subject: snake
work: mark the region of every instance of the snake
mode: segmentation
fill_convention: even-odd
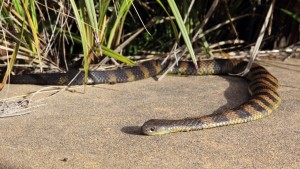
[[[224,126],[243,123],[263,118],[271,114],[281,103],[281,98],[278,93],[279,81],[262,66],[256,63],[254,63],[247,74],[243,76],[248,82],[248,88],[250,95],[250,99],[238,106],[218,113],[214,113],[197,117],[188,117],[180,119],[151,119],[145,122],[141,127],[141,132],[146,135],[159,135],[177,132],[184,132],[211,128]],[[143,62],[138,65],[134,66],[118,68],[113,70],[97,71],[99,70],[88,71],[88,77],[87,84],[91,85],[96,84],[109,83],[109,84],[129,82],[143,79],[155,76],[165,71],[169,64],[162,64],[162,60],[158,59],[154,59],[149,61]],[[192,61],[180,61],[167,73],[185,75],[233,75],[242,72],[247,66],[247,61],[236,59],[215,59],[211,60],[202,60],[197,62],[198,66],[197,70]],[[55,85],[82,85],[84,82],[84,72],[76,70],[71,70],[65,73],[44,73],[34,74],[12,75],[10,77],[10,83],[17,84]]]

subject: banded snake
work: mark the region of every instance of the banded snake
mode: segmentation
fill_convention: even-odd
[[[189,117],[182,119],[175,120],[159,119],[152,119],[145,122],[141,128],[142,132],[147,135],[158,135],[177,132],[197,130],[235,124],[243,123],[259,119],[269,115],[281,104],[281,99],[277,91],[279,85],[278,80],[263,67],[257,64],[253,64],[248,74],[244,76],[249,82],[249,90],[251,94],[251,98],[240,106],[223,112],[197,117]],[[120,68],[115,70],[99,71],[89,71],[88,76],[88,84],[113,83],[120,83],[134,81],[154,76],[162,72],[165,68],[167,64],[162,65],[160,60],[151,60],[132,67]],[[248,62],[232,59],[216,59],[214,60],[205,60],[198,63],[199,67],[198,72],[194,67],[194,63],[187,61],[181,61],[169,72],[174,74],[189,75],[225,75],[238,73],[243,71]],[[84,72],[73,71],[69,71],[65,73],[37,74],[33,74],[15,75],[10,77],[10,82],[16,84],[58,85],[68,85],[71,81],[71,85],[79,85],[83,84]],[[75,74],[77,76],[74,80]]]

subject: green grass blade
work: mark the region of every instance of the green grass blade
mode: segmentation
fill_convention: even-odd
[[[107,47],[110,48],[111,48],[112,43],[117,33],[117,28],[120,26],[121,20],[123,17],[126,17],[126,15],[128,12],[132,4],[132,1],[134,0],[122,0],[121,2],[120,11],[119,9],[118,14],[116,20],[115,19],[114,24],[110,32],[110,35],[107,43]],[[121,31],[120,29],[119,31]]]
[[[29,3],[30,14],[32,19],[33,24],[36,29],[37,32],[38,30],[38,26],[37,17],[35,4],[35,0],[30,0]]]
[[[22,7],[21,1],[19,0],[12,0],[13,5],[14,3],[14,8],[20,15],[24,17],[25,16],[24,11]]]
[[[87,37],[85,25],[83,17],[82,7],[81,5],[81,10],[79,10],[74,0],[70,0],[73,11],[76,18],[78,28],[80,33],[82,45],[84,57],[84,64],[85,76],[84,81],[87,82],[88,72],[88,68],[89,66],[87,60],[89,53]]]
[[[36,56],[39,60],[40,66],[41,72],[42,70],[42,64],[40,50],[40,43],[38,34],[37,29],[38,31],[38,26],[35,20],[37,18],[33,19],[32,16],[27,8],[28,8],[28,5],[25,5],[29,2],[27,1],[22,0],[22,2],[23,8],[27,18],[27,22],[28,22],[31,29],[31,32],[34,39],[34,43],[30,43],[30,44],[32,47],[33,52],[36,53]],[[34,17],[36,17],[35,15]]]
[[[130,65],[135,65],[136,63],[129,59],[116,52],[113,50],[109,49],[109,48],[102,45],[101,47],[102,51],[102,53],[115,59],[120,61],[124,63],[126,63]],[[98,50],[97,48],[96,50]]]
[[[0,92],[3,89],[7,81],[9,74],[10,74],[16,59],[19,49],[21,42],[22,41],[19,41],[17,42],[15,47],[11,58],[9,62],[9,64],[7,68],[6,72],[2,80],[2,83],[0,85]],[[22,39],[24,31],[24,21],[23,23],[19,39]]]
[[[94,5],[94,1],[92,0],[85,0],[86,7],[89,19],[90,22],[89,22],[92,27],[94,31],[94,32],[98,32],[98,24],[96,15],[96,11],[95,11],[96,9]]]
[[[194,64],[197,69],[198,67],[196,60],[195,54],[193,48],[188,34],[183,21],[179,11],[176,4],[174,0],[168,0],[169,5],[172,11],[177,23],[182,34],[184,40],[187,46],[188,50],[190,54]]]
[[[171,25],[175,35],[177,42],[178,40],[178,35],[179,37],[178,33],[179,34],[175,24],[173,20],[170,20]],[[163,4],[160,0],[157,0],[158,4],[161,6],[168,16],[170,19],[171,17],[171,16]]]
[[[109,5],[111,0],[99,0],[99,10],[100,12],[98,18],[98,27],[101,31],[101,29],[104,19],[105,16]]]
[[[300,16],[286,9],[281,8],[280,10],[284,13],[286,14],[295,20],[299,23],[300,23]]]

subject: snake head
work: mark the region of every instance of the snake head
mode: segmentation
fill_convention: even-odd
[[[167,134],[173,132],[174,132],[174,125],[173,120],[156,119],[152,119],[147,121],[141,126],[142,132],[143,134],[152,136],[155,135],[160,135]]]

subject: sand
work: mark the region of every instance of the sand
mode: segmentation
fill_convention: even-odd
[[[265,66],[269,71],[278,78],[282,86],[279,91],[283,101],[280,107],[269,117],[248,123],[198,131],[171,134],[160,136],[145,136],[140,134],[140,127],[146,120],[154,118],[180,118],[203,115],[235,107],[248,99],[247,84],[242,78],[221,76],[185,77],[168,76],[162,81],[158,82],[151,78],[145,80],[123,84],[88,86],[82,94],[83,88],[76,88],[74,92],[64,91],[43,101],[44,105],[31,109],[31,113],[26,115],[0,119],[0,168],[139,168],[276,168],[300,168],[300,162],[300,61],[296,59],[291,59],[286,62],[275,62],[273,66]],[[14,96],[36,91],[44,87],[32,85],[10,85],[8,95],[6,95],[7,88],[1,94],[1,98]]]

